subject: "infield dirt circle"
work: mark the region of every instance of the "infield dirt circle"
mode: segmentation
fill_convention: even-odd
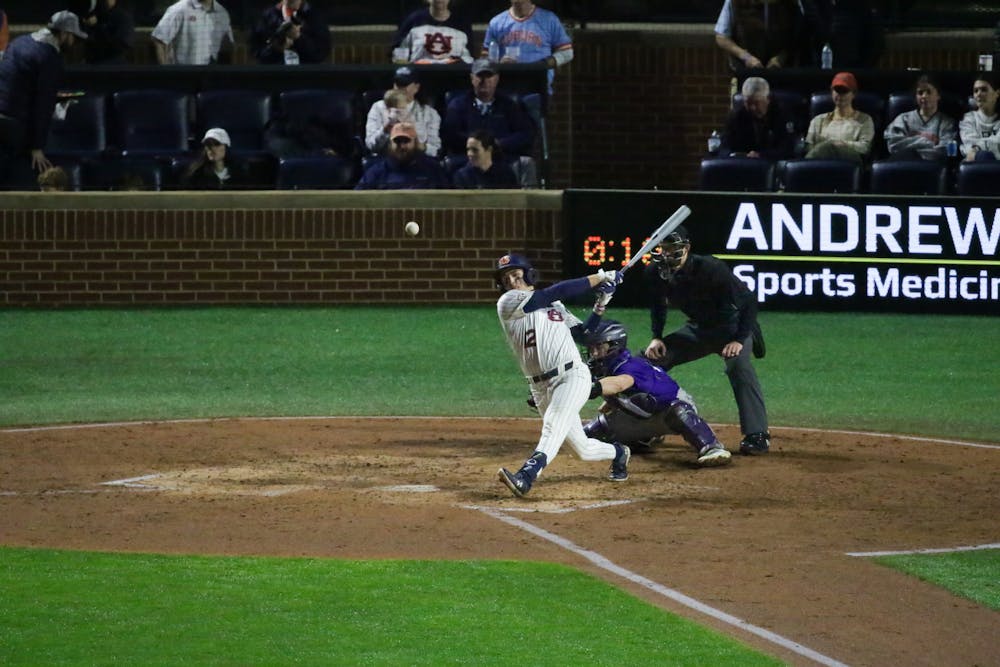
[[[771,455],[735,458],[730,467],[700,470],[692,467],[693,455],[677,437],[632,460],[630,480],[619,485],[605,480],[607,464],[581,463],[566,446],[526,499],[514,499],[496,479],[498,466],[518,467],[537,439],[538,420],[412,418],[220,420],[0,430],[0,507],[3,544],[75,549],[350,558],[527,559],[564,563],[602,578],[658,606],[710,626],[792,664],[816,664],[815,656],[853,665],[1000,665],[1000,614],[852,553],[960,547],[1000,542],[1000,447],[912,438],[785,429],[774,429]],[[663,590],[686,595],[720,613],[697,612]],[[724,443],[739,441],[735,427],[717,428]],[[733,616],[766,633],[731,623]]]

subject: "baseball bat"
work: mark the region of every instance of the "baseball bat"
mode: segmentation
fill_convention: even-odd
[[[660,227],[656,229],[646,242],[620,271],[622,274],[629,269],[643,257],[664,241],[691,213],[691,209],[685,205],[681,205]]]

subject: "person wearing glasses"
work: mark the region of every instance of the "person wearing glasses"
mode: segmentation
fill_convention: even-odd
[[[833,111],[815,116],[810,123],[805,140],[807,151],[805,157],[809,159],[841,159],[862,162],[871,152],[875,132],[873,119],[870,115],[854,108],[853,104],[858,88],[857,80],[851,72],[841,72],[835,75],[831,83],[831,90],[834,107]]]
[[[394,125],[391,131],[389,144],[385,155],[369,164],[355,188],[359,190],[416,189],[450,189],[450,182],[444,169],[438,161],[428,156],[417,147],[418,135],[415,125],[410,122],[401,122]]]

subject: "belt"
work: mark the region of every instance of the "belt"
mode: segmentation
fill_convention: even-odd
[[[530,380],[533,383],[541,382],[557,376],[560,372],[568,370],[572,368],[575,363],[572,361],[567,362],[561,367],[554,368],[539,375],[531,377]]]

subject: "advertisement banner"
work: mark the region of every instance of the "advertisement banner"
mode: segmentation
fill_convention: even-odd
[[[566,190],[564,277],[578,276],[600,268],[620,268],[666,218],[683,203],[693,210],[685,225],[692,237],[692,253],[711,254],[727,262],[755,295],[761,310],[824,310],[974,314],[1000,315],[1000,199],[731,193]],[[629,274],[615,299],[618,305],[647,306],[642,267],[649,262],[646,257]]]

